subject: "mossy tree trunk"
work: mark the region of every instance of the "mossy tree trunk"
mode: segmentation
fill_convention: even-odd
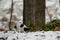
[[[43,29],[40,27],[43,27],[41,26],[45,24],[45,0],[24,0],[24,4],[22,5],[24,5],[23,16],[23,23],[27,25],[28,27],[30,24],[34,24],[32,25],[37,26],[35,27],[37,31],[38,30]]]

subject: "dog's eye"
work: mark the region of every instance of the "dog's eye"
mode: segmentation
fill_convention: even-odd
[[[20,27],[23,27],[24,25],[25,24],[21,24]]]
[[[17,28],[15,25],[14,28]]]

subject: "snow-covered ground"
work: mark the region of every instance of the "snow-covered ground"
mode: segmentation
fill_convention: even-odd
[[[60,40],[60,32],[58,31],[49,31],[45,32],[43,31],[31,32],[26,33],[24,32],[25,33],[20,33],[12,31],[8,31],[7,33],[1,32],[0,33],[0,38],[3,38],[1,37],[6,38],[8,38],[5,40],[14,40],[12,39],[19,40]]]

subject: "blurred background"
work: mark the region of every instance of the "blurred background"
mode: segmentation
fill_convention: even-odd
[[[24,4],[23,4],[23,0],[13,0],[13,12],[11,10],[12,9],[12,0],[0,0],[0,26],[3,26],[4,27],[5,26],[5,27],[8,27],[9,26],[10,18],[11,18],[11,13],[12,13],[12,16],[13,18],[12,18],[12,22],[13,23],[12,26],[14,26],[17,22],[20,22],[23,23],[23,6]],[[45,29],[47,29],[47,30],[52,30],[55,29],[56,24],[57,25],[57,23],[59,24],[58,26],[60,26],[60,20],[59,19],[60,19],[60,1],[59,0],[45,0],[45,24],[49,25],[49,26],[46,26],[44,25],[45,27],[42,27],[42,29],[46,30]],[[58,22],[56,23],[55,21],[57,20],[59,20]],[[55,20],[53,23],[51,21]],[[51,23],[50,23],[51,25],[49,25],[49,22],[51,22]],[[34,11],[31,11],[34,12]],[[33,19],[32,20],[34,21]],[[34,7],[34,6],[33,6]],[[29,15],[28,15],[29,16]],[[33,18],[34,18],[34,17]],[[30,19],[29,19],[30,20]],[[54,23],[55,22],[55,23]],[[14,23],[15,23],[15,24]],[[35,23],[34,23],[35,24]],[[52,24],[51,23],[52,23]],[[54,24],[54,25],[53,25]],[[40,29],[40,28],[39,28]],[[45,28],[45,29],[44,28]]]
[[[46,13],[46,23],[53,20],[58,19],[60,19],[60,7],[59,0],[46,0],[45,4],[46,3],[45,15]]]
[[[1,30],[3,26],[3,28],[11,26],[12,27],[16,25],[18,21],[19,22],[23,23],[23,0],[0,0],[0,26]],[[12,17],[11,18],[11,16],[12,16]]]

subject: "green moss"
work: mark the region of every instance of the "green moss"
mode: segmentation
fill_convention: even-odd
[[[56,26],[60,27],[60,19],[58,20],[54,20],[48,23],[43,26],[42,27],[43,30],[48,31],[49,30],[54,31],[55,27],[58,27]]]
[[[27,26],[30,28],[30,31],[37,31],[41,29],[45,31],[50,31],[48,30],[53,31],[54,31],[55,27],[58,27],[56,26],[60,27],[60,19],[58,20],[54,20],[50,22],[49,22],[46,24],[39,23],[35,25],[31,23]]]
[[[36,26],[32,24],[29,25],[30,31],[36,31]]]

